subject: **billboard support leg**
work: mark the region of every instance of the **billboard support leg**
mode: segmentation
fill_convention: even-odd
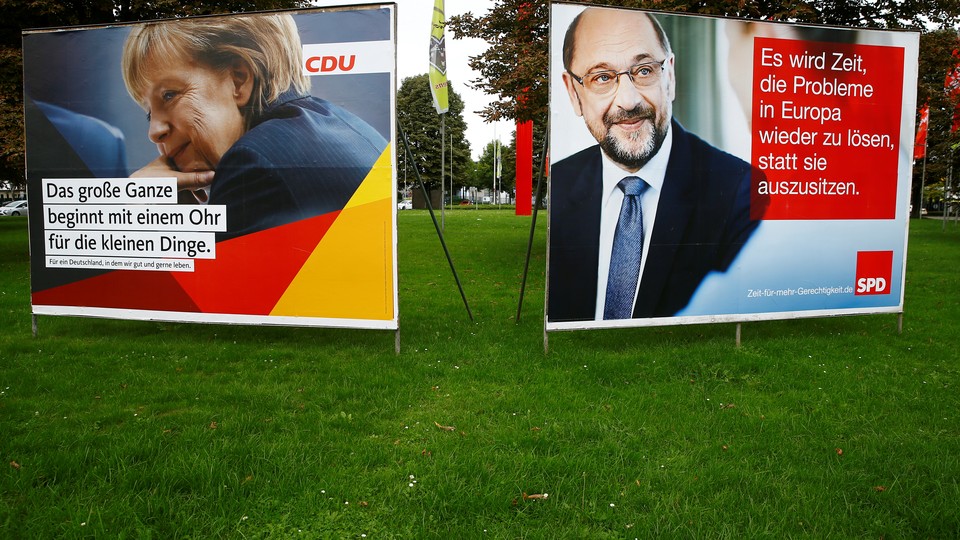
[[[400,329],[398,328],[395,332],[395,352],[398,356],[400,353]]]
[[[897,324],[898,334],[902,336],[903,330],[903,313],[901,312],[899,313],[898,314],[898,320]]]
[[[38,321],[38,317],[35,313],[31,315],[32,319],[32,334],[34,338],[38,337],[39,332]]]
[[[426,205],[436,229],[440,242],[445,254],[471,323],[474,320],[462,286],[456,271],[448,249],[445,242],[441,228],[436,219],[430,198],[422,179],[419,169],[414,160],[406,134],[399,122],[396,122],[403,140],[407,157],[412,166],[425,199]],[[441,211],[443,207],[443,202],[441,199]]]
[[[536,203],[533,208],[531,224],[524,269],[522,276],[521,286],[519,296],[517,311],[514,324],[518,324],[520,320],[525,289],[533,243],[538,212],[539,207],[542,200],[542,194],[541,189],[543,180],[545,176],[544,172],[546,167],[546,152],[548,137],[545,135],[541,151],[541,167],[538,177],[536,197]]]
[[[736,347],[739,348],[741,347],[741,334],[742,324],[737,322],[735,336]]]

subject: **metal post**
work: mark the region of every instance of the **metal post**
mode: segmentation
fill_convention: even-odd
[[[944,192],[943,202],[942,231],[945,231],[946,224],[949,219],[950,202],[950,198],[952,170],[952,162],[948,167],[948,175],[946,181]]]
[[[453,209],[453,193],[454,189],[453,172],[453,146],[452,141],[453,135],[452,132],[449,140],[450,152],[450,161],[449,168],[451,199],[450,206],[451,212]]]
[[[951,161],[948,168],[948,174],[945,192],[945,201],[946,217],[949,217],[949,208],[954,205],[952,204],[954,200],[952,181],[953,165],[953,157],[951,152]],[[960,214],[960,209],[954,207],[954,222],[956,223],[958,214]]]
[[[493,200],[492,202],[496,203],[497,199],[497,184],[498,176],[497,171],[500,160],[499,150],[499,140],[495,138],[494,159],[493,171],[492,186],[492,192]]]
[[[38,321],[38,317],[35,313],[31,315],[32,319],[32,334],[34,338],[38,337],[39,333]]]
[[[441,230],[445,232],[445,215],[444,211],[445,207],[444,203],[445,195],[445,177],[444,173],[445,167],[445,153],[444,149],[445,129],[445,115],[441,113],[441,173],[440,177],[441,181],[441,199],[440,203],[441,213]]]
[[[544,179],[544,172],[546,169],[546,159],[547,137],[544,138],[541,154],[541,166],[538,178],[536,190],[536,197],[532,215],[531,226],[528,240],[528,244],[519,297],[517,311],[515,319],[515,324],[519,323],[521,317],[523,300],[525,292],[525,288],[529,267],[537,220],[538,212],[541,201],[541,193],[542,183]]]
[[[925,150],[922,164],[921,185],[920,194],[920,200],[918,212],[918,218],[922,220],[923,212],[923,193],[925,186],[925,167],[927,158],[926,157],[926,152]],[[926,142],[925,144],[925,148],[926,150]]]
[[[741,323],[737,323],[736,328],[736,347],[739,348],[741,347],[741,327],[742,327]]]

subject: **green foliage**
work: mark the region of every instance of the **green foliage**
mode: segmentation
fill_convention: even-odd
[[[19,50],[5,45],[0,45],[0,178],[11,181],[15,186],[23,186],[25,178],[23,140],[24,135],[23,120],[22,85],[22,57]]]
[[[310,7],[310,2],[306,0],[205,0],[201,1],[163,0],[113,0],[113,10],[117,15],[118,21],[133,21],[186,16],[191,16],[286,9]]]
[[[952,164],[954,170],[960,169],[960,153],[951,149],[960,142],[960,132],[950,134],[951,117],[957,105],[943,93],[944,75],[958,62],[952,55],[953,50],[960,48],[956,25],[960,12],[960,1],[918,0],[905,3],[886,0],[788,0],[760,1],[725,0],[715,1],[663,0],[590,0],[583,2],[710,15],[729,16],[778,21],[828,24],[846,26],[897,29],[905,28],[922,30],[919,64],[918,105],[929,102],[931,109],[926,171],[921,162],[915,164],[912,200],[918,202],[921,178],[925,177],[934,183],[946,180]],[[472,83],[498,99],[481,112],[488,119],[533,119],[536,127],[543,126],[547,117],[548,88],[546,82],[548,67],[547,47],[549,3],[545,0],[498,0],[490,11],[483,15],[466,14],[450,18],[449,25],[456,37],[482,38],[492,44],[486,51],[470,59],[470,65],[482,75]],[[539,146],[535,141],[535,151],[539,153]]]
[[[491,96],[500,96],[479,113],[489,120],[511,119],[543,121],[546,117],[548,102],[547,60],[549,31],[547,24],[549,3],[544,0],[497,0],[490,12],[483,16],[475,16],[471,13],[451,17],[447,23],[456,38],[469,37],[482,39],[491,45],[485,52],[469,59],[469,66],[482,75],[470,83]]]
[[[942,181],[931,184],[924,185],[923,196],[925,204],[932,202],[942,202],[944,199],[946,188],[946,183]]]
[[[30,333],[28,254],[25,217],[0,219],[0,523],[4,538],[31,538],[544,538],[954,538],[960,535],[960,394],[954,342],[960,313],[958,273],[960,227],[931,220],[911,222],[904,333],[898,335],[893,314],[744,324],[742,348],[735,348],[733,324],[549,334],[550,353],[542,353],[545,220],[539,220],[521,321],[514,320],[530,221],[499,211],[448,211],[445,234],[476,320],[469,322],[427,214],[414,210],[399,212],[401,355],[394,354],[392,332],[227,326],[41,317],[36,339]]]
[[[960,142],[960,132],[951,133],[952,116],[957,108],[959,96],[951,98],[944,93],[944,83],[947,72],[960,62],[960,57],[954,57],[952,52],[960,48],[960,39],[956,30],[942,30],[923,34],[920,40],[918,87],[918,108],[927,103],[930,107],[926,162],[918,161],[914,165],[915,193],[914,202],[921,180],[925,175],[926,183],[945,182],[950,172],[951,163],[954,171],[960,170],[960,154],[951,148]]]
[[[516,136],[516,129],[511,134],[511,141],[509,145],[501,145],[500,149],[502,162],[501,169],[502,183],[504,191],[512,191],[515,187],[517,161],[516,156],[517,141]],[[543,164],[544,140],[546,133],[546,127],[544,122],[533,122],[533,143],[532,174],[534,188],[540,175],[540,170]],[[476,164],[476,185],[482,187],[492,187],[493,170],[494,142],[492,141],[485,147],[482,155]]]
[[[495,174],[494,170],[495,166],[495,157],[498,145],[500,147],[501,161],[501,180],[506,191],[512,187],[515,176],[515,172],[512,165],[515,160],[515,155],[511,147],[504,146],[496,141],[491,141],[485,146],[482,154],[475,164],[475,171],[474,186],[482,188],[492,189]]]
[[[468,37],[485,39],[491,45],[486,51],[470,59],[470,66],[481,74],[473,83],[479,88],[499,98],[481,112],[488,120],[511,119],[543,121],[546,117],[548,102],[548,0],[497,0],[492,8],[484,15],[466,14],[449,18],[448,24],[457,38]],[[888,0],[596,0],[584,0],[588,3],[717,16],[727,16],[788,22],[815,23],[859,27],[929,30],[931,26],[944,30],[953,29],[960,15],[960,2],[956,0],[914,0],[907,2]]]
[[[956,18],[960,12],[960,5],[954,0],[916,0],[908,2],[901,2],[890,0],[813,0],[808,2],[816,16],[812,22],[842,26],[897,29],[902,28],[920,30],[928,29],[931,24],[941,28],[946,28],[955,24]]]
[[[455,178],[472,177],[473,164],[469,142],[465,139],[466,123],[463,117],[464,104],[461,97],[450,86],[448,104],[449,110],[441,117],[434,107],[427,73],[404,79],[397,94],[397,117],[400,127],[405,133],[417,167],[428,189],[439,188],[442,163],[446,168],[444,172],[449,183],[451,165]],[[398,170],[408,169],[408,178],[416,179],[414,171],[408,165],[407,153],[402,146],[398,148]],[[441,121],[446,141],[443,149],[447,154],[441,157]],[[451,140],[453,149],[451,163]]]

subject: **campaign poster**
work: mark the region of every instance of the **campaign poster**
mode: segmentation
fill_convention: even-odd
[[[839,28],[729,19],[552,2],[550,26],[550,155],[546,330],[727,322],[874,313],[902,313],[903,308],[919,38],[918,33]]]
[[[395,4],[191,18],[125,25],[28,31],[23,37],[27,179],[30,213],[32,309],[34,314],[190,322],[393,329],[398,326],[395,177]]]

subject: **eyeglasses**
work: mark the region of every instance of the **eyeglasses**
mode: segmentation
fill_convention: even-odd
[[[581,77],[568,70],[569,74],[588,91],[599,96],[607,96],[617,91],[621,75],[627,75],[635,87],[639,89],[656,85],[660,80],[667,58],[660,62],[644,63],[637,64],[625,71],[619,72],[612,70],[599,71],[588,73]]]

